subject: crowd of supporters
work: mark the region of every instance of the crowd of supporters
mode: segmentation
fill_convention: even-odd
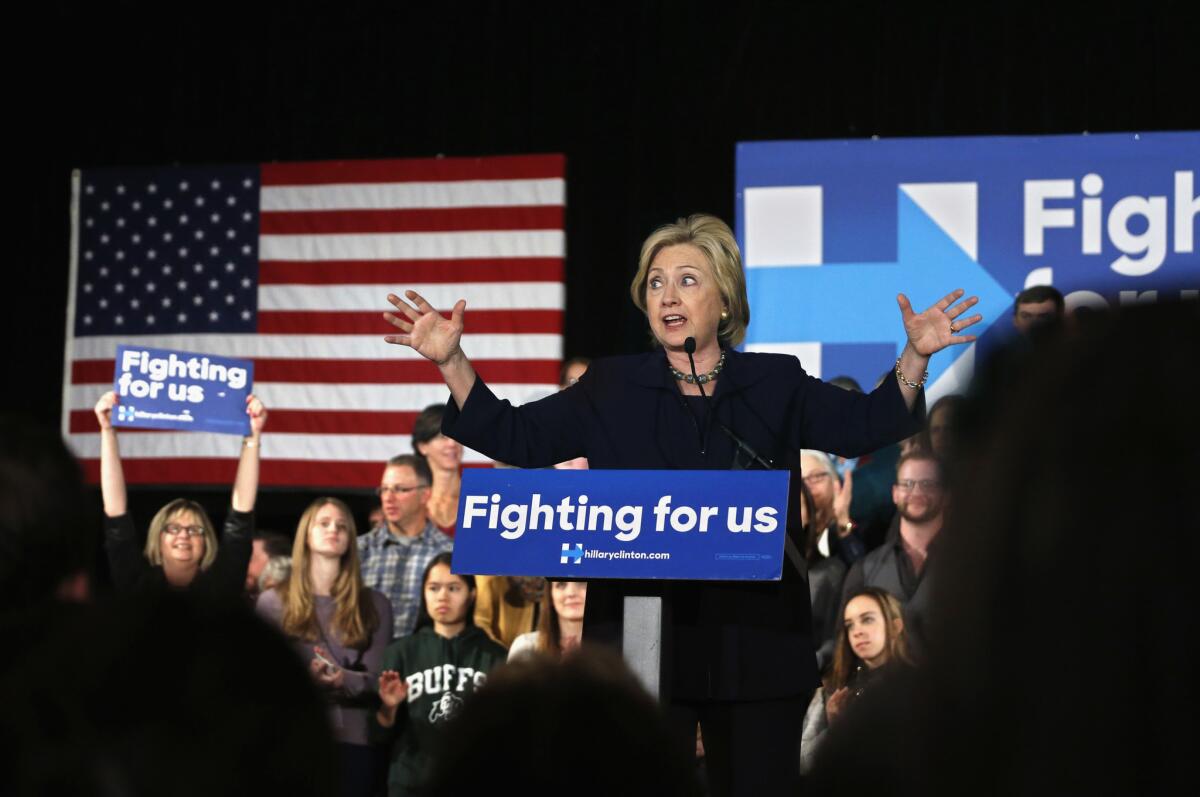
[[[413,450],[382,464],[377,519],[360,533],[348,505],[335,496],[315,498],[299,519],[292,539],[254,526],[260,442],[269,432],[269,410],[253,396],[222,534],[200,505],[183,497],[167,501],[143,530],[129,514],[110,394],[100,397],[102,519],[89,515],[79,468],[58,436],[10,419],[0,423],[3,532],[0,536],[0,606],[18,654],[5,664],[6,729],[17,741],[21,762],[8,773],[20,793],[177,793],[464,794],[479,788],[558,788],[572,793],[703,794],[703,738],[694,758],[678,754],[662,714],[612,652],[590,649],[583,628],[587,583],[451,573],[463,447],[440,434],[441,406],[429,407],[417,421]],[[1063,323],[1061,296],[1041,289],[1018,298],[1015,325],[1025,336],[983,368],[972,395],[944,397],[930,408],[925,429],[911,440],[851,462],[821,451],[801,451],[792,534],[807,563],[813,634],[823,683],[810,698],[796,764],[809,793],[927,792],[948,788],[1014,793],[1162,791],[1182,777],[1188,752],[1172,721],[1191,718],[1191,669],[1170,636],[1192,626],[1185,551],[1200,523],[1191,493],[1200,469],[1188,400],[1196,386],[1162,390],[1161,373],[1200,361],[1195,306],[1146,308]],[[103,526],[114,599],[96,602],[90,530]],[[587,362],[570,360],[562,376],[565,387]]]

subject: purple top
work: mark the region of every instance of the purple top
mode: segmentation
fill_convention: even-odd
[[[315,609],[322,637],[312,641],[293,639],[294,644],[307,668],[314,657],[313,647],[321,645],[344,670],[343,688],[327,691],[330,721],[336,738],[339,742],[360,745],[368,744],[367,732],[370,713],[377,709],[377,685],[385,649],[390,642],[393,623],[391,604],[384,595],[372,589],[364,589],[365,596],[373,603],[378,619],[377,629],[365,651],[343,646],[331,627],[335,604],[330,596],[314,596]],[[283,606],[279,591],[272,589],[260,595],[256,605],[258,614],[279,627],[282,622]]]

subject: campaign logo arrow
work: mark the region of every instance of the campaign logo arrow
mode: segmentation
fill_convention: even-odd
[[[918,313],[955,288],[961,287],[980,301],[967,315],[982,314],[983,320],[968,330],[979,337],[1011,305],[1012,297],[966,250],[974,251],[975,227],[974,206],[965,231],[962,209],[939,201],[937,191],[922,192],[920,184],[897,188],[897,258],[896,262],[856,263],[831,263],[814,266],[757,267],[749,270],[748,289],[753,319],[747,335],[748,349],[769,349],[772,343],[820,342],[825,343],[894,343],[897,353],[907,341],[895,295],[905,293]],[[929,368],[931,386],[956,365],[974,347],[955,346],[932,357]],[[930,216],[929,208],[938,216],[938,222]]]

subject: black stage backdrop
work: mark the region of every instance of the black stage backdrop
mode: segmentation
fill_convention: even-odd
[[[655,226],[699,209],[732,219],[734,146],[740,140],[1061,133],[1197,128],[1194,18],[1190,2],[990,3],[819,2],[703,3],[383,3],[368,5],[110,3],[46,4],[9,32],[17,55],[9,79],[10,168],[17,178],[8,195],[19,211],[10,218],[6,331],[10,353],[3,408],[58,426],[69,233],[69,174],[73,167],[565,152],[568,166],[566,354],[597,356],[645,349],[646,324],[627,296],[640,242]],[[270,491],[259,498],[262,524],[290,532],[309,493]],[[145,523],[168,492],[141,489],[131,497],[139,522]],[[220,513],[228,491],[188,490]],[[361,520],[371,499],[357,497]]]

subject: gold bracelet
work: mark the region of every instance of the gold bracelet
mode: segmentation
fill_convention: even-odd
[[[901,358],[897,358],[895,365],[895,373],[900,382],[912,389],[920,389],[925,383],[929,375],[927,369],[923,374],[919,382],[915,383],[910,381],[905,377],[900,368]]]
[[[243,448],[253,448],[257,447],[257,443],[254,439],[250,438],[243,438]]]

